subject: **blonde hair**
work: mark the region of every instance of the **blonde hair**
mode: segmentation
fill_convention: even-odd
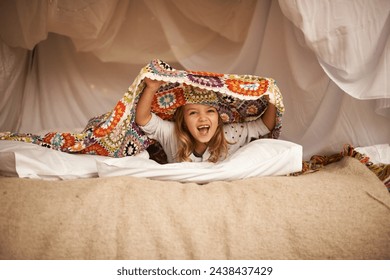
[[[181,106],[176,110],[175,115],[175,130],[178,141],[178,150],[176,156],[176,160],[180,162],[187,161],[191,161],[190,156],[193,152],[195,147],[195,140],[189,131],[185,123],[184,118],[184,106]],[[208,146],[210,157],[208,160],[210,162],[216,163],[221,157],[226,158],[228,150],[228,141],[225,139],[223,127],[223,122],[220,116],[218,114],[218,126],[214,135],[209,142]]]

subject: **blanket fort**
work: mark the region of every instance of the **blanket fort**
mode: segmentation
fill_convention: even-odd
[[[135,122],[135,111],[139,97],[145,86],[143,81],[145,77],[165,82],[154,96],[152,111],[163,119],[172,120],[176,109],[190,101],[194,103],[199,95],[206,95],[211,92],[216,93],[209,96],[218,97],[219,113],[225,123],[252,121],[260,117],[265,111],[268,105],[266,94],[274,98],[277,111],[275,127],[267,137],[278,138],[281,130],[284,107],[281,93],[274,80],[269,78],[247,75],[223,74],[199,71],[191,71],[177,70],[161,60],[155,59],[142,69],[124,95],[117,103],[113,110],[102,115],[90,119],[81,133],[50,132],[43,136],[23,133],[6,132],[0,134],[0,140],[11,140],[27,142],[37,144],[45,147],[70,153],[78,153],[118,157],[133,156],[148,148],[155,141],[146,137],[142,131]]]

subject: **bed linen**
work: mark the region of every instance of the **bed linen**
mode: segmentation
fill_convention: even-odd
[[[66,153],[59,151],[50,149],[29,143],[14,141],[0,141],[0,175],[11,177],[51,180],[63,180],[98,177],[98,175],[95,162],[97,158],[101,159],[101,156],[91,155],[78,155]]]
[[[217,181],[230,181],[247,178],[255,177],[288,175],[302,170],[302,146],[291,142],[274,139],[259,139],[248,144],[238,150],[228,158],[218,163],[200,162],[187,162],[164,164],[160,164],[154,161],[140,157],[128,157],[124,159],[111,158],[102,160],[97,160],[98,177],[131,176],[160,180],[164,180],[182,182],[207,183]]]
[[[366,166],[354,158],[345,157],[340,161],[330,164],[316,172],[300,176],[274,176],[237,180],[230,182],[220,181],[202,185],[191,183],[170,182],[123,176],[117,177],[54,181],[0,177],[0,259],[390,259],[390,196],[383,184]]]
[[[194,163],[187,162],[172,164],[160,164],[149,158],[149,154],[146,150],[132,157],[112,158],[103,156],[66,153],[25,142],[11,141],[0,141],[0,175],[14,177],[49,180],[63,180],[102,177],[123,176],[132,176],[162,180],[203,183],[221,180],[234,180],[252,177],[276,175],[287,175],[293,172],[299,172],[302,168],[302,146],[291,142],[274,139],[259,139],[238,150],[235,154],[221,162],[216,164],[206,162]]]

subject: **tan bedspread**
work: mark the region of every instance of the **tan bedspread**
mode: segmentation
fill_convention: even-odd
[[[341,162],[334,163],[315,173],[293,177],[273,177],[255,178],[231,182],[216,182],[203,185],[157,181],[127,177],[50,182],[30,179],[0,178],[0,259],[7,259],[390,259],[390,196],[386,189],[373,173],[355,159],[345,157]]]

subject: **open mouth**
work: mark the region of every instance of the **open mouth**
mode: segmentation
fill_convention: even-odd
[[[209,133],[210,126],[208,125],[202,125],[198,127],[197,128],[201,135],[207,135],[208,131]]]

